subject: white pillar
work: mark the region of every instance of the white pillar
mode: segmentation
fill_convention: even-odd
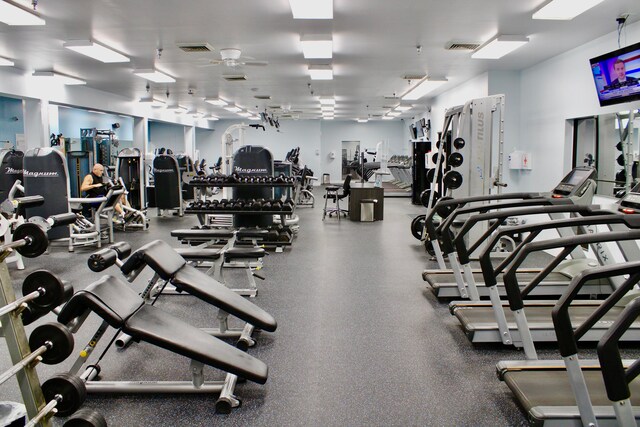
[[[185,154],[189,156],[192,160],[195,158],[196,142],[196,133],[195,126],[184,126],[184,150]]]
[[[141,190],[141,206],[146,207],[146,188],[148,184],[147,168],[145,161],[149,143],[149,123],[147,117],[134,117],[133,136],[133,147],[139,149],[141,153],[141,181],[143,184]]]
[[[45,147],[49,146],[49,104],[48,100],[25,99],[23,102],[25,137],[25,146],[18,148],[24,151],[33,148]]]

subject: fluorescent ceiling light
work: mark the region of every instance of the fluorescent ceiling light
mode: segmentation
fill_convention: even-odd
[[[8,59],[0,57],[0,66],[14,66],[14,62]]]
[[[303,35],[301,38],[302,49],[304,58],[311,59],[320,58],[324,59],[333,57],[333,44],[331,35]]]
[[[392,120],[396,117],[388,116],[384,116],[383,115],[382,120]]]
[[[532,16],[533,19],[550,20],[570,20],[604,1],[605,0],[551,0],[535,12]]]
[[[321,105],[335,105],[336,103],[335,98],[327,96],[324,96],[319,99]]]
[[[151,69],[144,69],[142,70],[135,70],[134,74],[140,77],[155,83],[174,83],[176,80],[172,77],[164,73],[157,70]]]
[[[309,65],[308,67],[310,78],[313,80],[333,80],[333,71],[331,65]]]
[[[357,119],[355,120],[359,123],[366,123],[370,120],[366,119]]]
[[[217,121],[220,119],[216,116],[212,115],[208,115],[204,117],[206,119],[212,121]]]
[[[500,35],[495,37],[483,45],[470,56],[475,59],[498,59],[510,53],[529,42],[529,38],[519,35]]]
[[[53,82],[66,85],[85,85],[87,82],[81,79],[64,75],[50,71],[34,71],[32,76],[42,80],[47,79],[47,81]]]
[[[205,102],[217,106],[224,106],[228,104],[227,102],[220,98],[205,98]]]
[[[289,0],[292,13],[294,19],[333,19],[333,0]]]
[[[423,80],[407,92],[402,98],[402,100],[415,100],[419,99],[446,83],[448,81],[445,79],[430,79],[428,78]]]
[[[151,97],[145,97],[147,98],[142,98],[138,101],[141,103],[147,103],[151,105],[153,107],[161,107],[165,106],[165,102],[160,100],[155,99]]]
[[[100,61],[104,63],[117,63],[130,62],[130,58],[110,48],[95,42],[88,40],[80,40],[76,41],[70,41],[63,44],[63,47]]]
[[[230,105],[226,107],[223,108],[226,110],[230,112],[237,113],[241,111],[242,111],[242,109],[234,105]]]
[[[403,113],[399,112],[390,112],[386,115],[391,117],[393,118],[398,117]]]
[[[331,105],[324,105],[320,107],[322,112],[327,111],[334,111],[334,109],[335,107]]]
[[[323,120],[334,120],[334,116],[323,116]]]
[[[258,116],[250,116],[249,119],[252,120],[260,120],[262,119]]]
[[[406,106],[400,105],[395,108],[395,111],[399,111],[402,112],[410,110],[414,107],[410,106]]]
[[[181,114],[190,111],[186,107],[176,104],[173,105],[167,106],[167,110],[175,110],[173,111],[177,114]]]
[[[17,5],[8,2],[4,0],[0,0],[0,22],[3,22],[8,25],[13,26],[40,25],[45,25],[45,20],[34,13]]]
[[[247,112],[240,112],[236,114],[240,115],[239,116],[247,118],[252,116],[252,114]]]

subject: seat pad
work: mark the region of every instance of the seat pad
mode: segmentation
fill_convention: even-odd
[[[168,244],[160,240],[155,240],[143,246],[134,252],[124,263],[121,268],[122,273],[128,274],[145,264],[152,268],[163,280],[168,280],[187,262]]]
[[[171,236],[180,239],[206,239],[210,240],[217,239],[228,239],[233,237],[234,233],[231,231],[222,230],[204,229],[180,229],[171,231]]]
[[[255,259],[264,257],[266,253],[265,249],[261,248],[249,248],[235,247],[225,250],[224,253],[225,261],[229,261],[237,259]]]
[[[264,384],[268,376],[268,368],[265,363],[187,323],[164,312],[156,307],[145,304],[132,316],[125,323],[122,331],[138,340],[145,341],[186,357],[257,383]]]
[[[221,257],[221,253],[220,249],[206,248],[175,248],[174,250],[187,261],[207,261],[216,260]]]
[[[268,230],[260,229],[241,229],[237,231],[237,238],[241,239],[244,238],[263,238],[267,236],[268,234]]]
[[[266,331],[272,332],[276,330],[277,324],[275,320],[270,314],[228,288],[221,283],[190,265],[184,265],[174,276],[171,281],[174,286],[211,304],[238,318]]]

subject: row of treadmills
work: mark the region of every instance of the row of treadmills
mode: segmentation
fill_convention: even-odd
[[[579,167],[571,171],[550,193],[515,193],[441,200],[426,215],[423,237],[425,244],[431,244],[440,268],[423,271],[423,277],[438,298],[448,300],[450,311],[459,321],[467,337],[474,343],[495,343],[523,348],[526,360],[502,361],[497,364],[498,377],[507,384],[534,426],[597,426],[612,425],[637,426],[640,419],[640,361],[621,359],[619,342],[640,342],[640,303],[638,287],[640,280],[640,184],[614,205],[606,209],[592,204],[596,186],[594,168]],[[539,360],[535,347],[538,342],[557,342],[562,360]],[[583,343],[598,343],[598,360],[579,359],[579,349]],[[497,251],[506,240],[512,243],[512,251],[506,253]]]

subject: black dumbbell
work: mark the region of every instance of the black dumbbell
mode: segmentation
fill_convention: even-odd
[[[463,177],[459,172],[454,170],[450,170],[444,175],[443,182],[446,188],[455,190],[461,186],[463,182]]]
[[[448,165],[455,168],[461,166],[463,163],[463,159],[464,161],[462,154],[458,152],[454,152],[448,156]]]
[[[455,139],[454,138],[453,145],[456,150],[460,150],[464,148],[465,146],[465,141],[463,138],[459,137]]]
[[[425,207],[429,207],[429,198],[430,200],[432,189],[428,189],[423,191],[420,195],[420,200],[421,204]],[[434,193],[432,202],[431,207],[435,206],[435,203],[439,200],[440,196],[440,195],[436,190]]]

